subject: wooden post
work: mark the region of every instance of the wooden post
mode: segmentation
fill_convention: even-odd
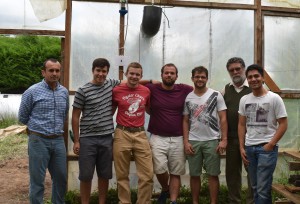
[[[125,11],[125,5],[126,1],[122,1],[121,4],[120,13],[120,17],[119,34],[119,56],[124,56],[124,26],[125,18],[125,14],[121,12],[123,8]],[[119,66],[119,79],[122,80],[123,78],[124,68],[123,66]]]

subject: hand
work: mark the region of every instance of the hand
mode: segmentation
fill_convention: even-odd
[[[73,149],[74,154],[79,155],[80,147],[80,143],[78,142],[74,142]]]
[[[226,150],[227,144],[227,140],[221,140],[219,143],[219,144],[216,149],[216,153],[217,152],[220,154],[224,154]]]
[[[193,149],[192,145],[188,142],[184,144],[185,153],[188,155],[192,155],[196,153],[195,152]]]
[[[249,161],[247,160],[247,156],[244,148],[240,148],[240,151],[243,162],[245,166],[248,166],[249,165]]]
[[[271,151],[275,148],[274,147],[270,142],[266,144],[263,146],[263,149],[266,151]]]

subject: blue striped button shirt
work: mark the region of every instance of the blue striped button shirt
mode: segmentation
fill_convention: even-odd
[[[64,122],[68,113],[69,107],[69,97],[67,89],[58,83],[58,84],[55,90],[52,90],[44,80],[40,82],[31,86],[23,93],[18,115],[19,121],[28,126],[28,129],[45,135],[59,135],[63,133]]]

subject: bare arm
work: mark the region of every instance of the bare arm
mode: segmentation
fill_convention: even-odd
[[[227,145],[227,136],[228,128],[226,114],[226,110],[221,110],[223,111],[219,111],[218,113],[220,120],[221,136],[221,140],[216,150],[217,151],[221,154],[225,152]]]
[[[160,81],[148,79],[149,80],[142,79],[144,80],[140,80],[139,83],[139,84],[144,85],[148,84],[149,83],[156,84],[160,84],[161,82]]]
[[[73,107],[72,116],[72,129],[74,137],[74,139],[73,152],[78,155],[79,153],[80,148],[79,139],[79,125],[80,121],[81,109]]]
[[[288,126],[288,122],[287,117],[283,117],[285,118],[281,118],[277,119],[278,124],[279,124],[278,128],[270,142],[264,146],[264,148],[266,151],[270,151],[273,150],[274,147],[279,141],[283,136],[286,131]]]
[[[238,130],[239,142],[240,146],[240,150],[241,156],[245,165],[248,165],[249,164],[249,160],[248,162],[245,150],[245,142],[246,126],[246,116],[239,115]]]
[[[188,115],[184,115],[183,118],[183,137],[185,153],[188,155],[194,154],[195,153],[193,149],[191,144],[190,144],[188,140],[189,138],[189,117]]]

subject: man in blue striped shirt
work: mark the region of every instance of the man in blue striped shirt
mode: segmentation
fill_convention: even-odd
[[[66,155],[66,150],[63,135],[63,130],[69,107],[69,97],[67,89],[58,83],[61,72],[61,64],[55,59],[47,59],[44,63],[42,74],[44,78],[42,81],[29,87],[23,94],[19,110],[19,121],[28,126],[28,144],[29,164],[30,186],[29,195],[31,204],[38,204],[43,203],[44,187],[44,183],[47,167],[52,179],[52,203],[59,204],[63,204],[66,190],[67,180]]]
[[[95,166],[98,178],[99,200],[99,204],[105,204],[109,181],[112,177],[112,144],[113,140],[112,135],[114,131],[112,111],[112,89],[116,86],[120,84],[120,80],[106,79],[111,64],[105,58],[98,58],[93,61],[92,68],[93,79],[81,87],[76,91],[73,105],[72,120],[72,127],[74,135],[74,143],[73,150],[75,154],[79,155],[79,174],[80,186],[81,204],[89,204],[92,180],[94,174]]]

